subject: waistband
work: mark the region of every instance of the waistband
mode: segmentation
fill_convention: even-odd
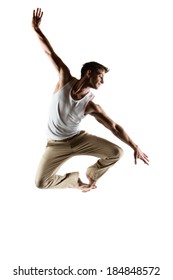
[[[86,132],[82,130],[83,131],[81,131],[78,133],[71,137],[59,140],[50,140],[52,139],[48,140],[49,143],[49,141],[53,142],[51,141],[56,142],[67,142],[82,134],[86,133]]]

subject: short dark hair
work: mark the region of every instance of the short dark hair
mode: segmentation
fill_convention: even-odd
[[[101,69],[105,71],[106,74],[109,70],[108,68],[101,64],[93,61],[92,62],[88,62],[84,64],[83,65],[81,69],[81,77],[83,77],[86,73],[88,70],[95,71],[99,69]]]

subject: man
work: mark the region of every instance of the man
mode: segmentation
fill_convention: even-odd
[[[104,75],[108,72],[108,68],[96,62],[85,63],[81,70],[81,78],[77,79],[72,76],[69,69],[55,52],[47,39],[40,29],[40,25],[43,14],[42,9],[38,8],[33,13],[32,25],[46,53],[53,63],[58,73],[59,77],[52,99],[48,124],[48,141],[45,152],[39,165],[36,177],[36,186],[40,188],[62,188],[69,187],[78,188],[85,192],[95,188],[97,180],[113,165],[121,158],[123,151],[119,146],[99,137],[89,134],[84,131],[80,131],[79,125],[81,121],[85,116],[90,115],[112,132],[117,137],[131,147],[134,151],[134,159],[136,164],[138,158],[148,165],[149,161],[148,158],[131,139],[122,127],[111,119],[98,104],[95,104],[92,100],[94,96],[90,88],[97,90],[104,82]],[[76,155],[90,155],[99,158],[96,163],[88,168],[86,174],[89,181],[87,184],[83,183],[79,177],[79,172],[68,173],[63,176],[57,175],[57,171],[67,160]]]

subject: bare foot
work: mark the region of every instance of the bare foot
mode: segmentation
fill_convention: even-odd
[[[96,189],[97,188],[96,183],[97,182],[92,179],[87,175],[86,175],[89,181],[89,184],[85,184],[81,186],[83,187],[81,188],[82,192],[87,192],[93,189]]]
[[[93,189],[94,189],[98,188],[96,186],[92,186],[88,184],[87,186],[81,188],[82,192],[87,192]]]
[[[78,179],[79,189],[83,191],[81,192],[87,192],[91,190],[96,188],[96,185],[88,184],[82,182],[80,178]]]
[[[89,177],[90,176],[86,174],[87,177],[89,181],[89,185],[91,186],[95,186],[95,188],[97,188],[96,183],[96,181]]]

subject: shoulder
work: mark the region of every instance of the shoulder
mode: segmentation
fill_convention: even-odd
[[[56,85],[54,92],[55,93],[62,89],[63,88],[67,86],[65,85],[73,86],[73,85],[77,80],[75,77],[71,76],[69,78],[65,79],[59,79],[58,83]]]
[[[103,111],[100,105],[93,102],[94,101],[89,101],[86,107],[85,114],[92,114],[90,115],[97,113],[101,113]]]

